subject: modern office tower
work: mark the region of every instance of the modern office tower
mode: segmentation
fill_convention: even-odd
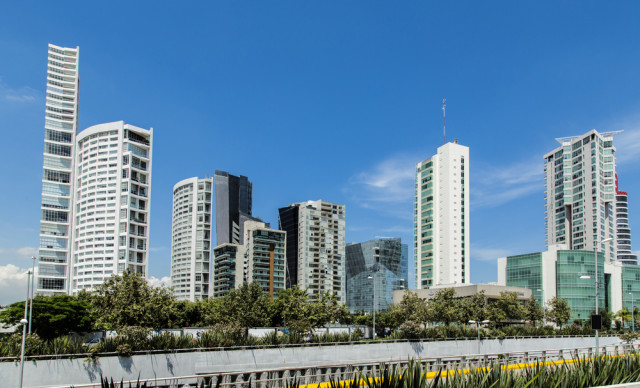
[[[346,247],[346,304],[351,312],[363,311],[368,312],[386,310],[389,305],[393,303],[393,291],[407,288],[408,271],[407,273],[407,245],[401,243],[401,238],[380,238],[360,243],[349,243]]]
[[[279,228],[287,232],[287,238],[296,240],[296,244],[288,243],[287,250],[287,282],[290,286],[295,285],[307,291],[311,299],[315,299],[323,292],[335,292],[340,302],[344,304],[346,300],[345,283],[345,205],[330,203],[320,200],[292,204],[284,208],[279,208]]]
[[[555,296],[565,299],[571,308],[571,319],[589,319],[590,315],[595,309],[595,262],[593,250],[568,250],[566,244],[554,244],[549,247],[547,251],[507,257],[498,259],[498,285],[522,287],[530,289],[540,304],[547,303]],[[598,252],[598,259],[599,307],[614,313],[620,310],[623,306],[630,309],[632,297],[637,302],[640,296],[640,266],[636,265],[624,264],[618,261],[609,261],[603,252]],[[587,275],[591,278],[580,278]]]
[[[583,135],[556,139],[562,145],[545,155],[545,186],[546,212],[545,221],[547,234],[546,239],[547,247],[556,244],[566,244],[570,250],[594,249],[595,240],[601,241],[608,238],[615,238],[615,188],[614,183],[616,170],[615,161],[615,150],[612,137],[615,133],[599,133],[594,129]],[[611,242],[604,244],[600,243],[597,248],[605,253],[607,260],[616,260],[616,244]]]
[[[258,283],[272,298],[277,296],[278,291],[285,289],[286,255],[286,232],[269,228],[265,223],[257,221],[246,221],[243,226],[244,234],[244,245],[225,243],[217,246],[213,249],[214,257],[213,296],[217,298],[224,296],[232,289],[240,287],[244,283]]]
[[[139,128],[120,121],[92,126],[79,133],[76,138],[74,192],[72,217],[72,270],[70,292],[74,294],[83,289],[90,290],[103,283],[105,279],[115,274],[122,274],[125,270],[147,277],[149,238],[150,194],[153,130]]]
[[[616,205],[616,238],[617,260],[626,264],[637,264],[637,256],[632,253],[631,248],[631,231],[628,218],[628,193],[619,190],[617,173],[615,177]]]
[[[179,181],[173,188],[172,242],[171,247],[171,284],[176,299],[195,301],[209,298],[211,294],[211,238],[213,186],[213,179],[209,177],[201,179],[195,177]]]
[[[79,75],[78,70],[79,48],[65,48],[49,44],[48,51],[44,152],[39,253],[39,264],[37,290],[38,294],[67,293],[69,288],[71,253],[71,232],[73,192],[71,185],[74,179],[73,172],[73,158],[78,119],[78,107]]]
[[[242,244],[244,234],[242,230],[244,220],[262,221],[258,218],[252,217],[252,184],[246,176],[235,176],[223,171],[216,170],[214,173],[215,192],[216,226],[217,246],[225,243]]]
[[[417,164],[416,172],[414,212],[414,258],[416,273],[416,288],[420,289],[445,284],[465,284],[470,282],[469,267],[470,252],[469,233],[469,148],[457,143],[457,139],[452,143],[448,143],[438,148],[436,155]]]

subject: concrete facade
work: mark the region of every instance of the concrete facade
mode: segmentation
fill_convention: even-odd
[[[100,357],[93,361],[84,358],[34,361],[26,360],[24,367],[24,386],[33,388],[98,383],[101,376],[111,378],[115,381],[190,376],[200,374],[234,372],[330,365],[407,360],[409,358],[426,358],[447,357],[479,354],[496,354],[593,347],[594,337],[537,338],[535,339],[485,339],[480,342],[480,349],[476,340],[383,342],[370,344],[322,345],[298,347],[276,347],[257,349],[135,355],[131,357]],[[0,377],[7,386],[17,386],[20,369],[19,362],[0,362]],[[619,337],[600,337],[600,346],[621,344]]]

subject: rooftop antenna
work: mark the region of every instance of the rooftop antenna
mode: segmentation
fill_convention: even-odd
[[[446,98],[443,98],[442,102],[443,102],[442,108],[443,112],[443,144],[446,144]]]

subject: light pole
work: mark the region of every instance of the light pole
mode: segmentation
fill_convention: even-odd
[[[376,290],[375,283],[375,279],[373,275],[369,275],[368,278],[368,279],[372,279],[373,287],[373,333],[372,337],[374,340],[376,336],[375,323],[376,304],[375,293],[375,288]]]
[[[545,305],[544,294],[543,289],[537,289],[538,292],[542,292],[542,299],[541,297],[543,304],[542,302],[543,314],[543,326],[545,326],[546,322],[546,310]]]
[[[635,329],[634,312],[634,297],[633,293],[629,293],[627,294],[631,295],[632,301],[631,307],[632,317],[632,330],[634,333]]]
[[[489,320],[485,320],[481,321],[470,320],[469,323],[472,324],[476,324],[477,326],[477,336],[478,352],[478,356],[481,352],[480,343],[480,337],[479,324],[481,323],[485,324],[490,322]]]
[[[595,274],[595,315],[599,315],[599,305],[598,301],[599,297],[598,289],[600,284],[598,276],[598,244],[601,244],[609,242],[613,240],[613,238],[608,238],[601,241],[594,240],[594,252]],[[596,345],[595,354],[597,358],[599,354],[599,329],[595,329],[595,339]],[[582,279],[590,279],[590,276],[584,275],[579,277]],[[602,320],[600,320],[601,325]]]
[[[32,256],[33,263],[32,270],[33,276],[32,274],[31,285],[31,294],[30,301],[29,314],[28,333],[31,334],[32,323],[33,319],[32,311],[33,305],[34,290],[35,268],[36,257]]]
[[[27,317],[27,312],[29,293],[29,286],[31,279],[31,271],[28,272],[27,287],[27,298],[25,301],[25,307],[24,318],[20,322],[23,326],[23,330],[21,350],[20,372],[19,383],[19,387],[22,388],[23,381],[24,359],[25,347],[25,343],[27,331],[27,326],[28,322]]]

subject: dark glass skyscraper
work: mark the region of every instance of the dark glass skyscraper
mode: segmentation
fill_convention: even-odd
[[[243,225],[245,220],[260,220],[252,216],[252,184],[246,176],[235,176],[223,171],[215,170],[214,176],[215,194],[216,228],[217,246],[226,243],[239,244],[243,244]]]
[[[381,238],[361,243],[351,243],[346,246],[346,287],[347,299],[346,304],[351,312],[360,311],[371,312],[374,307],[376,311],[385,310],[393,301],[393,290],[407,288],[408,270],[408,248],[406,244],[402,244],[400,238]]]

